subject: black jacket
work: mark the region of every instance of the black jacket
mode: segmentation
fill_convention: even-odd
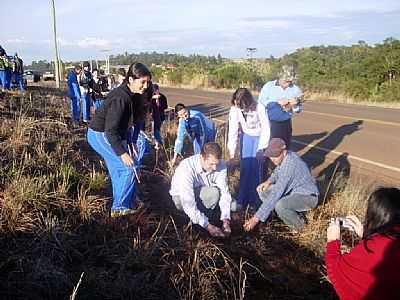
[[[89,127],[95,131],[100,132],[105,132],[106,137],[114,151],[119,156],[126,152],[122,145],[122,140],[126,140],[128,129],[136,123],[142,120],[144,115],[143,100],[142,96],[139,94],[133,94],[125,83],[123,84],[109,93],[106,98],[103,105],[96,111],[92,121],[91,122]]]

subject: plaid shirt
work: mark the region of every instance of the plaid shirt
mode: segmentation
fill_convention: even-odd
[[[280,165],[276,167],[269,179],[272,184],[268,190],[268,197],[262,204],[256,213],[256,216],[260,221],[265,222],[278,201],[284,196],[291,194],[312,195],[318,196],[319,194],[315,180],[312,176],[305,162],[295,153],[289,150],[286,156]]]

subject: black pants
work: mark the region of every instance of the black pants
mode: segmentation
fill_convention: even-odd
[[[290,149],[292,134],[292,124],[291,119],[287,119],[289,120],[279,122],[277,121],[270,121],[271,133],[271,138],[280,138],[285,141],[286,147],[286,149]]]

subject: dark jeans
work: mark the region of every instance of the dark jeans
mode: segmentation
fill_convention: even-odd
[[[288,120],[280,122],[276,121],[270,121],[271,134],[271,138],[280,138],[285,141],[286,147],[288,149],[290,148],[292,135],[292,124],[291,119],[288,119]]]

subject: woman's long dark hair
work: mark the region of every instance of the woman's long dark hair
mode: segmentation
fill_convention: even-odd
[[[376,190],[369,196],[363,235],[364,243],[367,250],[370,251],[367,246],[368,240],[370,240],[374,234],[382,234],[394,239],[400,240],[400,190],[396,188],[385,188],[381,187]]]
[[[245,111],[252,111],[256,110],[257,104],[250,91],[246,88],[239,88],[233,93],[231,101],[231,105],[235,105],[235,102],[238,102],[241,109]]]
[[[127,71],[126,76],[124,82],[125,84],[129,82],[129,78],[131,77],[134,79],[139,79],[143,77],[148,77],[152,78],[151,72],[149,70],[144,64],[140,63],[132,63]],[[134,118],[135,122],[142,121],[145,119],[145,115],[147,110],[146,107],[146,103],[148,95],[148,89],[151,88],[151,83],[147,90],[141,96],[135,97],[134,106]]]

